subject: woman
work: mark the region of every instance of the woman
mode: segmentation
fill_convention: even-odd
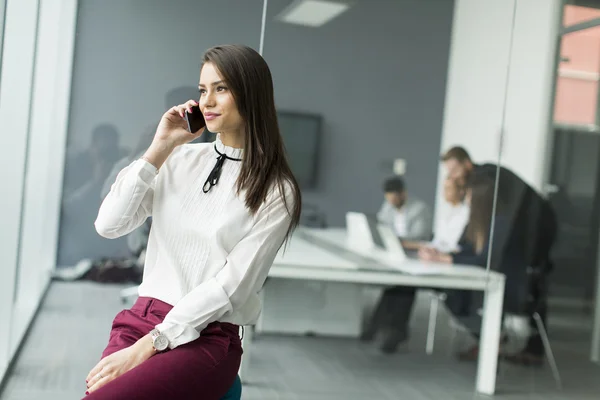
[[[460,250],[456,252],[441,252],[432,248],[424,249],[418,254],[422,260],[449,263],[475,265],[486,267],[490,250],[490,233],[492,229],[492,219],[495,193],[494,181],[483,173],[473,172],[470,177],[465,199],[470,211],[468,222],[463,237],[459,243]],[[517,240],[503,242],[500,248],[497,241],[492,240],[493,249],[492,253],[493,265],[503,271],[515,264],[522,265],[526,264],[523,246]],[[494,238],[505,238],[510,228],[510,222],[503,211],[503,203],[497,202],[493,230]]]
[[[260,311],[259,291],[280,247],[298,223],[301,204],[300,191],[288,165],[276,118],[271,72],[264,60],[256,51],[244,46],[228,45],[211,48],[204,54],[199,83],[200,98],[172,108],[163,115],[152,143],[143,156],[121,171],[101,207],[95,224],[98,232],[104,237],[115,238],[129,233],[152,215],[152,223],[139,299],[133,307],[118,314],[113,323],[109,342],[100,361],[87,376],[89,398],[97,399],[220,399],[236,379],[242,353],[238,327],[255,323]],[[186,144],[199,136],[187,131],[183,113],[198,104],[210,131],[220,133],[214,143]]]
[[[459,250],[458,244],[469,218],[469,208],[465,201],[465,197],[466,191],[464,178],[456,179],[449,177],[444,180],[443,191],[444,202],[439,214],[439,218],[435,225],[435,233],[432,241],[409,241],[403,240],[402,245],[407,250],[419,250],[423,248],[431,248],[436,249],[442,252],[450,252]]]
[[[443,193],[445,202],[441,217],[436,229],[432,242],[420,247],[431,247],[442,252],[454,252],[460,250],[459,243],[469,219],[470,211],[469,206],[465,203],[466,191],[464,179],[457,179],[447,178],[444,183]]]
[[[498,201],[495,214],[493,210],[494,200],[494,181],[483,173],[473,172],[470,180],[466,198],[471,210],[468,224],[460,244],[461,250],[455,253],[444,253],[430,249],[424,249],[418,254],[423,260],[453,264],[477,265],[486,268],[489,258],[492,267],[505,275],[506,279],[504,310],[511,312],[518,312],[524,303],[527,289],[527,261],[524,243],[515,235],[510,235],[510,222],[505,213],[503,205]],[[480,326],[480,319],[476,314],[471,291],[456,290],[447,292],[448,296],[446,303],[451,312],[458,317],[463,317],[466,325],[476,335]],[[477,358],[478,347],[476,346],[458,356],[466,360]],[[495,215],[494,222],[492,229],[492,215]],[[489,238],[492,231],[494,236]]]

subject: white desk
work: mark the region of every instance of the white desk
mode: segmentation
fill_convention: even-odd
[[[404,261],[407,270],[417,271],[422,270],[423,274],[411,274],[403,273],[396,269],[386,255],[375,251],[368,254],[357,252],[346,244],[344,229],[329,229],[325,230],[301,229],[294,235],[285,252],[281,251],[277,257],[269,274],[269,278],[280,280],[344,283],[353,284],[357,287],[363,285],[408,286],[446,288],[484,291],[485,295],[476,386],[478,392],[490,395],[495,393],[497,361],[500,335],[504,288],[504,275],[494,272],[487,272],[481,268],[469,266],[450,266],[411,260]],[[248,334],[243,342],[246,347],[250,346],[251,338]],[[242,376],[249,363],[247,358],[240,372]],[[434,269],[437,273],[432,274],[422,268]],[[361,312],[357,309],[353,309],[356,314]],[[268,292],[269,284],[263,291]]]

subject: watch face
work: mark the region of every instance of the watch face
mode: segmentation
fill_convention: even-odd
[[[165,351],[168,346],[168,341],[166,337],[162,335],[160,335],[156,337],[153,344],[155,349],[159,351]]]

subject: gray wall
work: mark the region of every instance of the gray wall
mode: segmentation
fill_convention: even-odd
[[[244,43],[258,50],[263,0],[99,0],[80,0],[78,16],[69,135],[69,150],[82,149],[88,146],[92,128],[105,121],[115,124],[121,133],[126,145],[133,146],[144,126],[151,122],[158,122],[165,109],[164,94],[172,88],[184,85],[198,86],[200,58],[204,50],[214,45],[226,43]]]
[[[330,225],[341,225],[346,210],[375,211],[382,202],[381,181],[392,172],[392,159],[400,157],[407,159],[409,191],[433,206],[440,141],[453,9],[453,0],[359,0],[353,8],[325,26],[316,29],[293,26],[274,21],[272,17],[289,4],[291,0],[270,0],[264,55],[271,66],[275,81],[277,106],[282,109],[313,112],[323,115],[324,121],[318,188],[304,193],[306,203],[318,206],[326,215]],[[89,159],[91,132],[101,123],[112,123],[120,135],[121,156],[135,147],[145,129],[158,121],[165,108],[165,92],[182,85],[197,86],[200,57],[205,48],[222,43],[244,43],[258,49],[263,0],[105,0],[80,0],[76,42],[63,211],[61,226],[58,265],[71,265],[82,258],[128,254],[124,240],[108,241],[94,234],[93,223],[100,202],[99,183],[92,183],[93,189],[76,191],[73,182],[82,180],[78,159]]]
[[[377,0],[359,1],[347,12],[320,28],[305,28],[273,21],[273,17],[289,4],[290,0],[270,0],[264,55],[271,67],[274,77],[277,106],[284,109],[319,113],[324,119],[318,189],[304,193],[305,202],[316,205],[325,212],[330,225],[342,225],[347,210],[372,212],[378,209],[383,199],[381,191],[381,181],[392,174],[392,160],[399,157],[407,160],[407,181],[410,193],[424,200],[433,207],[437,173],[454,1],[424,0]]]

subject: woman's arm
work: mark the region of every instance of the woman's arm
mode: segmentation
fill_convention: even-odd
[[[267,277],[270,268],[284,239],[291,222],[291,218],[284,204],[283,197],[277,193],[258,211],[253,228],[230,252],[222,269],[215,277],[199,285],[179,301],[156,328],[168,338],[171,349],[199,338],[199,332],[209,324],[233,312],[249,301],[256,301],[258,310],[257,294]],[[287,195],[288,203],[291,210],[293,196]]]
[[[141,225],[151,214],[156,176],[160,168],[176,147],[191,141],[204,131],[204,128],[194,134],[187,131],[184,116],[185,111],[198,104],[194,99],[183,104],[173,107],[164,113],[158,126],[152,143],[142,158],[134,162],[119,174],[115,183],[101,205],[98,217],[95,223],[96,229],[100,235],[109,238],[115,238],[125,235]]]
[[[488,243],[487,240],[484,247],[480,253],[477,253],[470,248],[466,248],[456,253],[450,255],[451,257],[451,262],[455,264],[472,265],[480,266],[485,267],[487,261],[488,247]]]
[[[477,253],[474,250],[473,246],[466,246],[459,252],[453,255],[453,263],[471,265],[477,265],[483,267],[487,267],[488,256],[490,249],[490,245],[489,234],[481,252]],[[503,246],[498,246],[497,241],[502,240],[503,245],[508,234],[510,227],[508,220],[502,215],[497,215],[495,219],[494,228],[494,234],[492,238],[493,243],[492,244],[494,252],[492,255],[499,258],[502,256]]]
[[[429,245],[429,242],[424,241],[408,240],[401,240],[402,247],[406,250],[418,250]]]
[[[122,170],[118,175],[116,180],[107,196],[103,199],[95,224],[96,230],[102,236],[108,238],[116,238],[131,232],[142,224],[151,215],[157,169],[146,160],[138,159]]]

